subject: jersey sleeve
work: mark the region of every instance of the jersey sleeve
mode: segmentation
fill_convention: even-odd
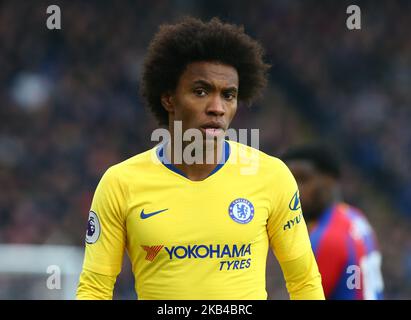
[[[281,160],[277,160],[278,162],[275,171],[275,176],[272,185],[273,194],[272,197],[272,209],[268,217],[267,228],[270,246],[279,262],[293,260],[312,250],[307,227],[303,215],[299,198],[299,193],[297,184],[292,174],[288,168]]]
[[[116,280],[116,276],[107,276],[95,273],[87,270],[83,270],[81,274],[77,291],[76,296],[76,300],[111,300],[113,295],[113,291]]]
[[[272,210],[268,218],[267,225],[270,246],[279,262],[282,269],[288,291],[291,299],[324,299],[324,294],[321,282],[321,277],[312,249],[307,227],[302,212],[298,188],[296,181],[288,168],[282,161],[278,160],[278,165],[275,171],[275,175],[273,183]]]
[[[323,288],[321,282],[321,276],[318,269],[314,255],[312,251],[308,251],[297,259],[281,262],[280,265],[283,272],[286,283],[286,286],[290,296],[291,300],[324,300],[325,298]]]
[[[103,275],[110,276],[116,276],[120,273],[124,254],[126,239],[125,213],[126,201],[124,186],[119,183],[118,177],[111,167],[102,177],[96,189],[89,214],[83,270],[89,271]]]

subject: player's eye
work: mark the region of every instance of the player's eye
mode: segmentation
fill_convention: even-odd
[[[194,88],[194,92],[197,96],[201,97],[203,97],[207,94],[206,90],[205,90],[202,88],[196,88],[195,90]]]
[[[230,101],[236,98],[236,93],[231,91],[227,92],[226,91],[223,95],[226,100]]]

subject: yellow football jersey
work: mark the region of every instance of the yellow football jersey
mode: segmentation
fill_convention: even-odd
[[[135,288],[139,299],[266,299],[266,260],[269,246],[280,262],[290,261],[298,258],[312,250],[299,199],[297,185],[291,173],[282,161],[250,147],[230,141],[225,143],[226,161],[218,166],[209,177],[201,181],[191,181],[172,166],[164,164],[161,145],[109,168],[102,178],[96,190],[90,211],[85,250],[84,270],[115,277],[121,270],[123,254],[127,249],[135,279]]]

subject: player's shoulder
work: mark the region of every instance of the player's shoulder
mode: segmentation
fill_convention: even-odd
[[[364,223],[368,223],[368,220],[366,216],[362,210],[354,206],[344,202],[341,202],[336,205],[334,209],[335,213],[336,217],[337,215],[338,220],[343,221],[347,224],[350,225],[348,224],[356,223],[360,221]]]
[[[268,154],[260,150],[255,148],[238,142],[232,141],[228,141],[230,145],[231,149],[231,155],[235,158],[234,160],[241,164],[254,161],[258,161],[258,165],[260,166],[263,171],[269,171],[274,174],[277,173],[284,173],[289,174],[290,172],[287,166],[282,160],[277,157]]]
[[[351,238],[355,240],[360,239],[368,234],[373,233],[373,230],[368,220],[364,214],[361,210],[353,206],[346,203],[338,203],[334,208],[333,213],[330,220],[328,224],[327,232],[325,232],[325,241],[336,244],[342,244],[346,243],[347,238]]]
[[[348,204],[344,204],[345,206],[345,217],[349,225],[350,235],[355,238],[361,238],[374,233],[374,231],[367,217],[364,212],[360,209],[354,206]]]
[[[350,222],[345,218],[344,213],[336,208],[334,210],[327,215],[328,216],[323,217],[318,226],[313,233],[318,236],[319,242],[318,247],[330,252],[334,252],[345,253],[348,245],[347,238],[348,240],[349,234]]]
[[[108,168],[103,175],[103,178],[108,179],[115,179],[117,180],[131,175],[138,176],[143,173],[147,169],[150,164],[154,163],[155,159],[153,158],[155,155],[155,147],[145,151],[128,158],[123,161],[113,165]]]

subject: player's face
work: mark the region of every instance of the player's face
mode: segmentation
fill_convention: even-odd
[[[204,136],[220,138],[224,138],[224,134],[232,120],[237,110],[237,99],[239,84],[238,73],[234,67],[222,64],[209,62],[195,62],[188,65],[179,80],[176,90],[169,98],[171,107],[168,108],[170,120],[177,120],[182,121],[183,132],[188,129],[192,128],[199,129]]]
[[[319,172],[312,163],[302,160],[292,160],[286,163],[297,181],[300,193],[300,198],[304,215],[307,221],[316,220],[328,206],[331,198],[330,177]]]

